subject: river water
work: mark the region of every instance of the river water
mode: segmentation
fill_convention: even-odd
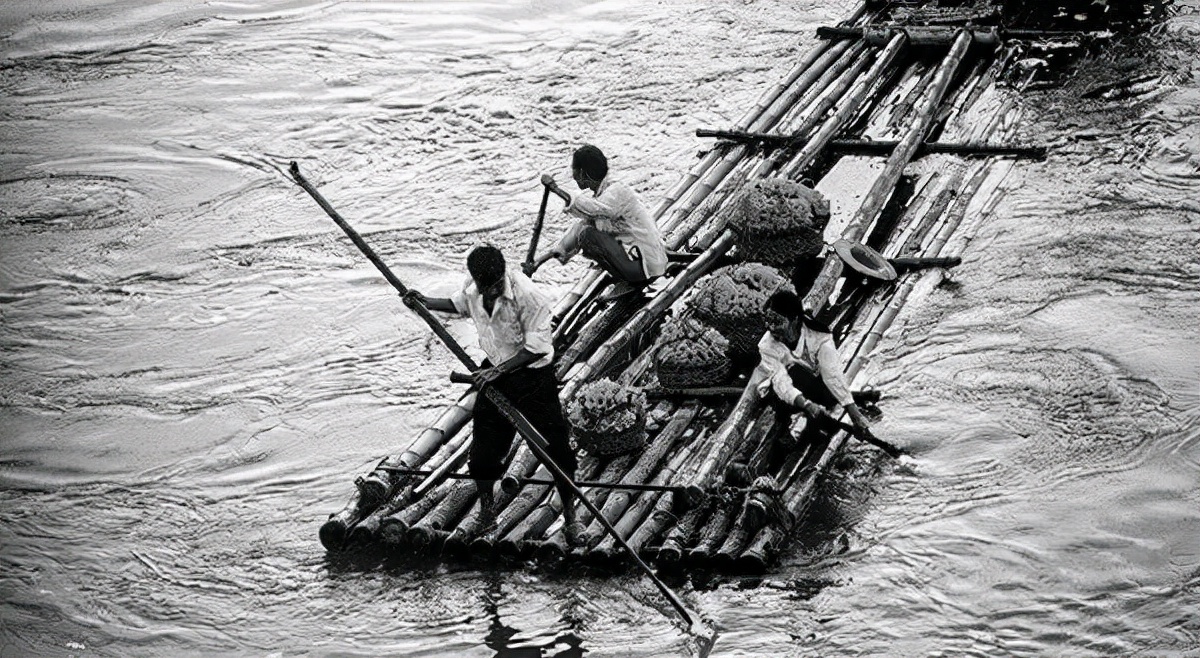
[[[729,126],[814,43],[814,28],[848,16],[852,2],[441,2],[7,0],[0,12],[0,655],[677,656],[697,648],[647,580],[636,576],[329,560],[317,540],[318,525],[348,497],[352,479],[435,419],[449,396],[452,359],[284,170],[294,159],[405,281],[436,295],[461,281],[463,253],[483,240],[521,254],[540,197],[540,172],[566,177],[569,152],[582,141],[599,143],[628,182],[656,201],[710,144],[694,128]],[[675,580],[685,600],[721,632],[714,656],[1200,655],[1200,34],[1194,2],[1146,36],[1092,58],[1066,86],[1025,95],[1023,137],[1052,146],[1048,161],[1014,166],[998,203],[963,227],[960,268],[919,285],[862,377],[886,392],[876,433],[913,451],[916,468],[900,471],[861,450],[831,477],[803,536],[766,577]],[[584,271],[575,263],[538,274],[558,294]],[[1102,83],[1142,76],[1154,80],[1125,93],[1082,95]],[[566,223],[551,212],[549,234]]]

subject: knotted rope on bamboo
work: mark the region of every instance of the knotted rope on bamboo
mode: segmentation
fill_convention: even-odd
[[[719,331],[695,319],[675,317],[665,325],[655,346],[653,360],[659,386],[665,388],[679,388],[717,386],[728,381],[732,366],[728,353],[730,343]]]
[[[568,419],[572,427],[572,433],[578,446],[589,454],[599,457],[615,456],[639,450],[644,446],[646,438],[646,397],[639,389],[618,384],[608,379],[602,379],[584,384],[568,405]]]
[[[729,341],[730,357],[736,359],[747,357],[757,353],[757,345],[766,329],[763,307],[767,298],[778,289],[792,286],[787,278],[776,268],[760,263],[742,263],[717,269],[702,282],[688,304],[698,319],[715,328]]]
[[[823,232],[829,217],[829,203],[821,193],[807,186],[785,179],[773,178],[758,180],[744,188],[732,202],[729,212],[728,226],[734,234],[739,254],[743,260],[764,262],[774,265],[785,265],[817,256],[824,247]]]

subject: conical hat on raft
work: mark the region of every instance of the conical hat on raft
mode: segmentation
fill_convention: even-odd
[[[888,260],[875,250],[863,244],[844,239],[838,239],[832,246],[837,254],[849,267],[866,276],[886,281],[897,279],[897,272]]]

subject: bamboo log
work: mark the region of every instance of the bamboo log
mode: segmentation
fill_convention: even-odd
[[[875,83],[891,68],[904,48],[906,38],[902,35],[895,35],[879,53],[871,67],[867,72],[851,80],[851,85],[840,100],[834,113],[823,121],[804,148],[794,155],[791,161],[780,169],[780,175],[790,178],[798,178],[809,167],[816,157],[846,124],[863,109],[878,92],[880,86]]]
[[[785,110],[811,86],[816,76],[815,72],[824,68],[818,61],[830,61],[847,48],[836,48],[824,43],[812,49],[781,83],[771,88],[746,112],[738,123],[739,128],[764,130],[774,124]],[[721,156],[711,151],[685,175],[654,208],[652,214],[664,235],[669,234],[674,228],[711,190],[724,174],[710,175],[710,171],[720,162],[722,166],[736,161],[745,154]],[[603,272],[596,267],[581,279],[554,307],[553,317],[560,319],[559,327],[567,323],[561,322],[570,311],[580,309],[580,300],[594,298],[602,287]],[[709,188],[692,194],[685,208],[676,210],[671,216],[665,213],[703,178]],[[667,243],[669,249],[678,249],[685,239]],[[854,16],[861,17],[865,12],[861,6]]]
[[[845,54],[835,66],[826,71],[826,75],[831,76],[827,81],[823,78],[825,92],[815,98],[812,103],[803,107],[794,119],[796,123],[781,123],[789,133],[796,136],[796,141],[813,129],[833,106],[839,103],[871,59],[871,55],[859,49]],[[720,210],[733,194],[740,190],[747,180],[765,175],[771,170],[782,152],[777,150],[766,160],[754,166],[732,162],[721,172],[721,178],[710,184],[703,205],[694,215],[689,224],[690,234],[697,232],[701,223],[708,226],[705,236],[698,236],[695,241],[702,246],[710,243],[724,226],[710,221]],[[672,235],[672,239],[678,241],[686,239],[684,235]],[[740,165],[736,173],[730,173],[735,163]],[[833,138],[831,133],[826,138]]]
[[[1007,156],[1020,158],[1045,159],[1047,147],[1031,145],[1006,145],[954,142],[924,142],[917,149],[915,157],[931,154],[951,154],[971,156]],[[895,140],[845,139],[836,139],[829,142],[827,149],[833,153],[856,155],[890,155],[900,143]],[[717,137],[726,140],[759,143],[773,147],[787,146],[794,143],[798,136],[734,131],[697,129],[696,134],[702,137]]]
[[[563,525],[559,525],[550,531],[545,541],[534,548],[539,559],[543,561],[556,562],[562,559],[569,551]],[[613,458],[606,466],[598,479],[602,482],[617,483],[637,460],[637,455],[627,454]],[[596,489],[589,498],[598,509],[605,504],[612,493],[612,489]],[[590,509],[585,507],[576,511],[576,521],[585,525],[592,525],[595,518]],[[552,509],[555,517],[562,509]]]
[[[699,410],[699,405],[693,401],[685,404],[678,410],[631,467],[620,480],[622,485],[639,484],[652,479],[651,472],[655,470],[666,455],[675,445],[695,418]],[[601,514],[611,523],[616,524],[628,508],[636,494],[628,489],[613,491],[601,508]],[[597,543],[605,538],[599,520],[593,520],[588,528],[589,535],[597,538]]]
[[[563,352],[557,367],[556,375],[560,381],[566,378],[566,374],[579,360],[587,358],[595,348],[612,330],[629,317],[644,303],[646,298],[641,293],[631,293],[617,299],[607,308],[596,315],[582,328],[572,344]]]
[[[863,58],[862,48],[853,49],[842,47],[827,50],[820,61],[806,72],[784,102],[777,104],[771,122],[764,122],[749,128],[758,131],[764,130],[781,121],[783,115],[793,108],[812,89],[825,89],[832,78],[842,73],[852,62]],[[726,183],[727,177],[742,160],[753,153],[747,148],[735,148],[729,150],[698,184],[687,202],[675,208],[666,223],[672,233],[668,242],[669,247],[677,249],[687,238],[685,234],[675,234],[674,228],[709,199],[710,195],[724,184],[725,190],[737,188],[737,181]]]
[[[715,499],[708,499],[696,505],[683,515],[675,526],[669,530],[657,553],[656,562],[661,566],[673,566],[678,564],[683,556],[684,548],[691,543],[692,539],[712,511],[715,505]]]
[[[843,233],[845,239],[857,241],[864,235],[886,203],[905,167],[910,162],[917,147],[924,139],[933,120],[938,106],[963,59],[970,42],[969,34],[962,32],[938,69],[920,105],[919,120],[908,129],[900,144],[889,157],[883,170],[864,199],[863,203]],[[820,308],[831,295],[834,287],[843,270],[843,262],[837,258],[827,258],[821,272],[805,300],[809,308]]]
[[[420,480],[422,473],[427,478],[431,474],[447,469],[458,468],[465,460],[470,447],[468,439],[470,432],[460,432],[426,463],[431,469],[425,471],[414,469],[398,469],[382,465],[380,469],[389,471],[389,476],[409,484],[394,495],[387,503],[381,505],[352,527],[348,541],[355,545],[363,545],[376,538],[383,525],[383,519],[390,516],[416,499],[421,498],[423,493],[418,493],[418,485],[425,483]]]
[[[658,501],[670,497],[664,494],[654,495],[643,494],[631,505],[624,512],[615,526],[620,535],[633,550],[640,552],[645,540],[636,540],[636,534],[644,525],[644,521],[652,509],[656,509]],[[612,537],[605,537],[589,554],[590,560],[600,563],[612,563],[620,554],[620,549]],[[666,483],[671,481],[675,473],[691,456],[684,450],[680,450],[652,479],[651,483]]]
[[[847,371],[848,378],[853,379],[886,329],[891,325],[915,285],[915,278],[907,277],[878,315],[863,340]],[[961,222],[967,208],[987,175],[987,166],[978,169],[961,195],[956,199],[954,208],[945,213],[945,220],[932,241],[923,251],[927,258],[936,257]],[[817,476],[842,447],[847,439],[843,432],[832,438],[820,461],[804,472],[809,474],[789,490],[793,491],[785,504],[788,515],[797,519],[807,503],[816,484]],[[790,526],[769,525],[762,530],[738,560],[738,564],[745,570],[762,571]],[[962,173],[952,176],[948,190],[960,185]],[[910,236],[905,245],[919,244],[921,236]],[[932,219],[926,214],[927,224],[932,226]],[[912,248],[901,247],[907,252]]]
[[[744,392],[744,386],[717,386],[713,387],[675,388],[652,388],[644,389],[643,392],[648,399],[671,399],[682,398],[686,399],[716,397],[721,398],[738,397]]]
[[[404,545],[408,539],[408,533],[411,527],[422,519],[450,493],[455,484],[448,481],[444,481],[430,492],[403,508],[387,516],[380,520],[377,536],[383,543],[393,547]]]
[[[734,517],[735,503],[731,500],[723,500],[719,499],[713,512],[704,523],[699,536],[694,546],[685,552],[686,561],[689,566],[702,568],[707,566],[712,553],[724,539]]]
[[[715,243],[692,263],[649,302],[634,313],[633,317],[610,338],[598,347],[587,361],[579,365],[579,369],[573,373],[560,394],[563,399],[570,399],[582,384],[590,379],[604,376],[604,372],[617,368],[617,357],[631,358],[627,350],[636,343],[637,337],[648,331],[660,321],[672,303],[690,288],[692,284],[707,272],[714,261],[728,251],[732,244],[732,236],[727,234],[726,238]]]
[[[561,499],[556,507],[552,505],[553,499],[544,504],[536,506],[499,539],[492,544],[501,554],[511,557],[521,556],[532,550],[528,540],[542,537],[561,512]],[[587,480],[595,478],[600,468],[600,461],[596,459],[587,459],[582,462],[578,471],[581,478]]]
[[[755,388],[747,385],[729,418],[724,422],[716,433],[711,449],[701,466],[684,487],[693,505],[704,495],[705,490],[710,486],[717,472],[723,472],[729,458],[742,440],[746,429],[755,419],[761,407],[761,401]]]
[[[676,512],[683,512],[687,503],[687,496],[682,491],[645,498],[645,508],[649,510],[642,522],[632,533],[627,543],[636,550],[642,551],[647,544],[675,526],[679,521]],[[676,464],[673,460],[671,471],[662,476],[668,481],[681,481],[686,479],[699,467],[702,457],[710,444],[713,435],[705,421],[711,420],[702,411],[701,422],[693,422],[693,430],[698,434],[691,438],[687,449],[680,452],[687,455]]]
[[[475,401],[475,393],[469,392],[445,411],[434,424],[422,432],[401,455],[383,459],[373,472],[356,485],[356,491],[341,510],[331,515],[318,531],[321,544],[329,551],[342,550],[352,526],[390,498],[401,485],[401,481],[392,477],[383,467],[417,468],[427,461],[438,448],[461,429],[469,418]]]

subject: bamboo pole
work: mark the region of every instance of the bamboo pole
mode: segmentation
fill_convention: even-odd
[[[881,86],[877,84],[887,70],[894,65],[905,45],[905,38],[898,34],[892,38],[880,52],[869,70],[852,81],[852,85],[839,102],[836,111],[824,121],[809,140],[808,144],[793,156],[789,163],[781,168],[779,175],[789,178],[799,178],[826,146],[847,123],[863,109],[880,90]]]
[[[706,182],[702,208],[698,203],[692,206],[689,211],[699,209],[690,220],[685,231],[679,231],[670,237],[673,242],[680,244],[692,237],[702,225],[711,224],[710,220],[724,205],[729,198],[743,187],[746,180],[763,175],[770,170],[781,154],[777,151],[765,161],[755,165],[739,160],[729,162],[710,174],[714,180]],[[833,106],[839,102],[858,76],[871,60],[870,54],[861,49],[855,49],[844,54],[840,60],[825,72],[822,81],[824,88],[822,93],[814,98],[812,102],[798,109],[797,115],[793,118],[797,125],[780,122],[797,141],[809,132]],[[706,244],[706,238],[697,238],[697,243]],[[708,235],[713,235],[715,228],[710,225]],[[739,168],[734,172],[735,164]]]
[[[934,118],[938,105],[944,96],[952,78],[962,62],[970,42],[969,34],[962,32],[939,67],[920,104],[919,120],[909,128],[897,147],[889,157],[881,173],[864,199],[863,203],[843,234],[844,239],[858,241],[866,232],[886,203],[905,167],[915,154],[917,146],[923,141]],[[820,308],[832,293],[834,287],[843,270],[843,264],[840,258],[827,258],[821,273],[805,300],[809,308]]]
[[[700,407],[694,402],[684,404],[658,434],[653,441],[642,453],[637,460],[620,479],[620,483],[625,484],[643,483],[654,479],[651,474],[665,457],[668,451],[673,448],[697,415]],[[629,490],[615,490],[607,499],[601,508],[601,514],[611,523],[616,524],[629,507],[637,494]],[[588,529],[589,533],[596,537],[597,544],[605,538],[601,533],[600,520],[594,520]]]
[[[550,492],[551,498],[544,503],[533,508],[526,514],[510,529],[493,542],[493,546],[500,554],[515,558],[533,551],[527,539],[539,538],[544,534],[561,512],[561,499],[553,499],[554,492]],[[591,458],[581,461],[579,472],[582,479],[589,480],[596,478],[601,466],[600,460]]]
[[[405,545],[408,540],[408,534],[411,527],[422,519],[448,496],[455,484],[449,481],[443,481],[430,492],[403,508],[394,512],[380,520],[377,538],[385,544],[394,547]]]
[[[845,49],[823,43],[812,49],[804,59],[790,72],[785,81],[768,90],[747,112],[738,123],[739,128],[764,130],[771,126],[788,105],[786,100],[781,102],[780,98],[790,98],[794,102],[811,84],[812,71],[820,68],[819,60],[831,60],[830,52],[839,53]],[[664,219],[666,212],[677,203],[684,193],[691,191],[698,181],[705,179],[709,185],[714,185],[717,178],[708,173],[720,162],[735,161],[744,154],[722,156],[714,151],[708,154],[685,175],[654,208],[652,215],[664,234],[670,233],[678,221],[687,216],[690,210],[678,210]],[[554,307],[553,317],[560,319],[560,326],[567,323],[562,321],[572,309],[577,309],[580,301],[595,297],[599,292],[604,273],[596,267],[582,278]],[[687,205],[694,208],[710,190],[692,193]],[[682,242],[668,243],[669,249],[677,249]],[[855,15],[861,17],[865,10],[861,6]],[[794,89],[789,96],[785,96],[789,89]]]
[[[436,422],[421,433],[400,456],[384,458],[372,472],[359,484],[346,505],[339,511],[331,515],[318,531],[321,544],[329,551],[337,551],[343,549],[352,526],[392,496],[402,483],[381,467],[401,467],[414,469],[424,464],[441,445],[456,434],[465,424],[473,408],[476,394],[469,392],[442,414]]]
[[[382,465],[379,469],[390,470],[389,474],[398,481],[409,482],[386,503],[381,505],[352,527],[349,537],[349,544],[360,545],[368,543],[375,538],[382,527],[384,519],[422,496],[417,493],[419,483],[423,484],[415,473],[423,472],[409,469],[398,471]],[[452,439],[425,464],[431,468],[430,473],[435,473],[447,469],[453,470],[464,462],[470,447],[467,438],[470,432],[460,432]]]
[[[702,522],[706,520],[716,504],[714,499],[705,499],[688,510],[667,533],[656,555],[656,562],[661,566],[674,566],[679,563],[683,555],[685,547],[689,545],[700,527]]]
[[[755,388],[747,385],[729,418],[723,423],[717,432],[713,442],[713,447],[698,470],[685,486],[685,491],[693,504],[705,495],[705,491],[710,485],[719,469],[723,469],[744,435],[745,431],[755,419],[761,408],[761,401]]]
[[[734,516],[734,506],[733,501],[718,499],[715,504],[715,509],[705,522],[694,546],[685,552],[686,561],[689,566],[702,568],[708,565],[711,554],[722,542],[726,533],[729,529]]]
[[[643,494],[627,508],[615,525],[619,534],[626,539],[631,548],[640,552],[645,540],[636,539],[636,531],[640,530],[648,513],[656,507],[658,500],[670,497],[665,494],[651,495]],[[612,537],[605,537],[589,554],[589,560],[598,563],[611,563],[619,556],[620,551]],[[680,449],[665,467],[655,474],[652,483],[666,483],[672,481],[673,476],[691,456],[686,451]]]

